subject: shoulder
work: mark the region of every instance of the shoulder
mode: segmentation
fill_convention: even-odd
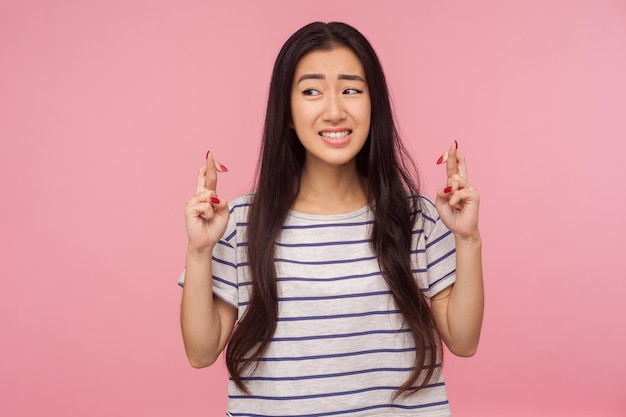
[[[222,238],[223,243],[232,241],[237,238],[236,236],[241,233],[247,228],[248,214],[254,195],[255,194],[245,194],[228,201],[229,213],[229,218],[227,227]]]
[[[415,222],[413,226],[414,232],[419,231],[427,241],[433,239],[436,241],[449,235],[449,231],[442,221],[434,203],[431,199],[424,195],[420,195],[415,200],[415,207],[416,213]]]
[[[249,193],[237,197],[232,200],[228,203],[230,212],[231,211],[248,207],[251,205],[255,195],[254,193]]]
[[[423,226],[427,228],[433,227],[440,219],[434,203],[429,197],[415,192],[407,192],[406,198],[411,211],[415,215],[416,226]]]
[[[434,224],[440,219],[434,203],[431,199],[423,195],[419,195],[418,201],[419,205],[418,209],[421,210],[421,216],[427,223]]]
[[[232,200],[228,203],[229,208],[229,212],[231,216],[237,219],[243,218],[247,218],[248,212],[252,204],[255,194],[249,193],[237,197]]]

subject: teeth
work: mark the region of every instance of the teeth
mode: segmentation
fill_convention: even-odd
[[[335,139],[339,139],[349,135],[350,131],[348,129],[347,131],[337,132],[321,132],[320,135],[327,138]]]

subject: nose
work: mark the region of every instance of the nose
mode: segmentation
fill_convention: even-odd
[[[346,115],[344,106],[341,98],[334,95],[328,95],[326,99],[323,116],[323,120],[328,122],[335,123],[339,122],[345,119]]]

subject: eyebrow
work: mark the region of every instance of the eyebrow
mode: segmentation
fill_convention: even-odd
[[[344,74],[339,74],[337,78],[340,80],[344,80],[357,81],[365,82],[365,81],[362,77],[358,75]],[[326,79],[325,75],[321,74],[304,74],[298,79],[298,83],[305,80],[310,79],[318,79],[322,80]]]

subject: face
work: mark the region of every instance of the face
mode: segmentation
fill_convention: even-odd
[[[363,146],[367,138],[370,126],[371,106],[370,97],[363,68],[357,56],[349,48],[340,47],[330,50],[317,50],[304,55],[297,65],[291,91],[291,112],[293,126],[300,141],[306,150],[306,164],[329,165],[337,166],[354,163],[356,156]]]

